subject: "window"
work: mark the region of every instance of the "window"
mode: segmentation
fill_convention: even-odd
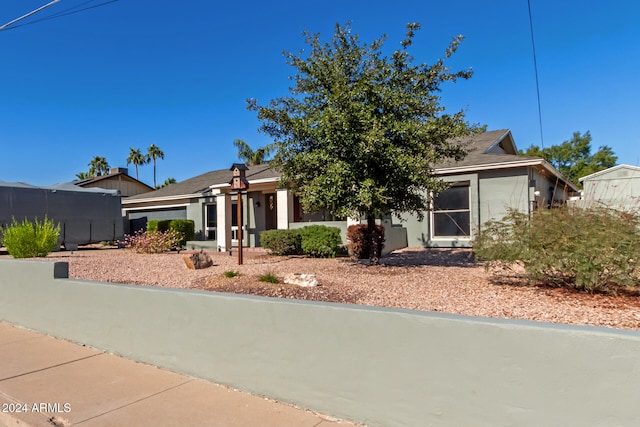
[[[217,240],[216,232],[217,228],[217,205],[213,204],[208,204],[210,205],[206,205],[206,240]]]
[[[461,237],[466,238],[470,238],[470,213],[469,190],[469,183],[457,184],[441,192],[434,200],[434,204],[432,216],[432,233],[434,238],[446,238],[448,237],[457,238]]]

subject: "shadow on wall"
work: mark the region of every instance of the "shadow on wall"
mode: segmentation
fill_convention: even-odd
[[[407,249],[384,256],[381,260],[382,264],[393,266],[413,267],[428,266],[443,266],[466,267],[476,268],[478,264],[475,260],[472,250],[468,248],[427,248],[425,249],[419,248]]]

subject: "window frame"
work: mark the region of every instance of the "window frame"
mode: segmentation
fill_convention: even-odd
[[[472,232],[472,213],[471,208],[472,204],[471,191],[471,181],[459,181],[451,182],[447,190],[456,187],[463,187],[467,189],[467,208],[459,209],[436,209],[435,201],[436,197],[432,197],[430,217],[430,238],[433,240],[462,240],[469,241],[473,239]],[[436,235],[436,216],[443,215],[452,214],[455,213],[466,213],[468,221],[468,235]]]

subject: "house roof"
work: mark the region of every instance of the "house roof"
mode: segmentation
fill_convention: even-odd
[[[141,181],[140,181],[124,172],[117,172],[115,173],[111,173],[73,182],[76,185],[80,187],[84,187],[90,184],[96,183],[107,180],[112,180],[115,178],[124,179],[129,181],[134,182],[149,189],[150,191],[154,188],[150,186]]]
[[[543,158],[520,155],[519,154],[510,130],[502,129],[477,134],[462,138],[457,142],[465,147],[468,152],[464,160],[444,162],[435,166],[435,172],[439,174],[445,174],[494,169],[501,169],[530,166],[540,166],[560,180],[568,184],[575,192],[579,189]]]
[[[466,147],[468,154],[463,160],[443,163],[435,166],[435,171],[440,174],[460,172],[481,169],[496,169],[538,165],[543,167],[563,181],[570,182],[547,162],[541,158],[518,155],[516,146],[510,130],[502,129],[476,134],[454,141]],[[141,201],[170,200],[179,198],[200,197],[208,193],[211,189],[228,187],[233,175],[230,169],[225,169],[208,172],[154,191],[124,198],[123,204]],[[249,183],[263,181],[277,181],[281,176],[266,163],[248,167],[246,177]],[[575,190],[579,190],[573,184],[569,183]]]
[[[436,165],[436,169],[445,169],[449,167],[457,167],[481,165],[487,164],[502,163],[513,161],[521,161],[524,156],[519,155],[512,136],[510,130],[505,129],[480,133],[459,139],[455,142],[463,147],[467,150],[467,154],[463,160],[457,161],[449,161]]]
[[[580,178],[579,177],[579,181],[582,182],[586,180],[590,180],[622,169],[626,169],[632,172],[640,173],[640,167],[636,166],[628,165],[624,164],[620,164],[607,169],[602,170]]]
[[[233,172],[229,169],[225,169],[207,172],[189,179],[172,184],[154,191],[124,198],[124,201],[143,201],[149,199],[166,199],[178,197],[199,197],[210,191],[211,187],[222,186],[228,186],[233,176]],[[246,172],[246,179],[251,183],[260,180],[270,180],[277,181],[281,175],[271,168],[267,163],[259,165],[249,166]]]
[[[48,186],[37,186],[22,182],[10,182],[0,181],[0,187],[7,187],[19,189],[36,189],[54,191],[63,191],[83,193],[99,193],[117,196],[119,194],[118,190],[95,188],[85,188],[79,187],[71,183],[61,183]]]

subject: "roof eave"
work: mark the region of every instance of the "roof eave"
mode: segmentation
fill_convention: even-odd
[[[191,194],[186,194],[170,196],[159,197],[139,198],[134,199],[124,198],[122,200],[122,205],[129,204],[139,203],[158,202],[172,201],[176,200],[205,197],[205,193],[193,193]]]
[[[280,178],[278,177],[274,177],[270,178],[265,178],[252,180],[248,180],[249,184],[250,185],[255,184],[253,185],[258,184],[274,182],[279,182]],[[214,184],[208,187],[211,189],[218,189],[229,188],[231,184],[227,183],[220,183],[218,184]]]
[[[549,163],[545,160],[540,158],[541,159],[530,159],[519,161],[515,161],[464,166],[454,167],[437,168],[433,171],[439,175],[468,172],[474,172],[483,170],[502,169],[531,166],[543,166],[548,171],[571,187],[575,191],[579,191],[579,188],[572,183]]]

